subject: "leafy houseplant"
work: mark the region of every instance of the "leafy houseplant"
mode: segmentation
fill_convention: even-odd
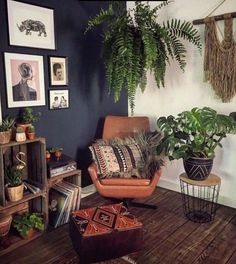
[[[26,136],[24,128],[20,126],[19,125],[16,129],[16,140],[17,142],[21,142],[26,140]]]
[[[6,192],[8,196],[9,201],[17,201],[22,199],[23,195],[23,190],[24,186],[22,181],[23,175],[23,174],[22,170],[17,169],[15,166],[8,166],[5,171],[6,188]]]
[[[130,106],[133,115],[134,105],[134,99],[137,87],[140,86],[143,93],[147,84],[146,75],[148,70],[154,73],[155,79],[158,87],[164,86],[164,79],[167,63],[169,63],[169,57],[176,60],[183,71],[185,64],[186,49],[180,40],[180,38],[184,39],[195,45],[201,50],[200,38],[197,31],[190,22],[182,21],[175,19],[165,22],[161,25],[156,20],[158,16],[158,10],[172,2],[167,0],[151,10],[149,3],[144,3],[140,1],[135,1],[135,9],[133,10],[127,10],[117,1],[109,5],[107,10],[101,10],[99,14],[89,20],[86,32],[90,30],[99,24],[106,23],[103,34],[104,53],[104,57],[109,90],[113,92],[115,103],[119,100],[121,91],[124,87],[127,91]],[[134,10],[134,16],[130,15]]]
[[[12,133],[12,129],[15,123],[15,119],[14,118],[6,117],[7,118],[3,119],[2,124],[0,126],[0,144],[5,144],[9,142],[10,142]]]
[[[35,230],[43,231],[44,229],[44,224],[42,215],[38,213],[31,213],[27,212],[27,213],[20,214],[15,216],[13,220],[13,225],[19,233],[23,238],[30,238],[29,235],[32,235],[32,230],[37,229]]]
[[[27,129],[26,134],[27,132],[27,138],[31,140],[34,139],[36,134],[35,133],[35,127],[31,124]]]
[[[209,107],[199,108],[195,107],[190,111],[185,111],[179,114],[175,117],[171,115],[167,117],[160,117],[157,121],[157,125],[163,133],[163,138],[160,144],[157,148],[157,153],[160,154],[161,152],[171,160],[183,158],[185,167],[188,169],[186,163],[187,162],[193,163],[193,160],[197,160],[201,159],[205,162],[214,158],[215,154],[215,148],[218,146],[222,147],[221,140],[228,134],[236,134],[236,123],[232,117],[221,114],[217,114],[217,112]],[[211,168],[212,164],[204,166]],[[187,175],[191,178],[192,176]]]
[[[34,123],[38,121],[40,118],[41,114],[40,112],[36,113],[34,113],[32,108],[30,107],[25,107],[27,108],[23,108],[22,112],[20,114],[19,119],[19,123],[16,125],[23,127],[25,131],[28,129],[29,125]]]

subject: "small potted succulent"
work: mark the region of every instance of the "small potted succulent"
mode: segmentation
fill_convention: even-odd
[[[29,126],[34,123],[38,121],[41,115],[41,113],[40,112],[36,113],[34,113],[32,108],[30,107],[25,107],[27,108],[23,108],[22,112],[21,112],[19,117],[19,121],[16,125],[21,127],[26,131]]]
[[[50,151],[50,153],[54,154],[56,160],[59,160],[61,157],[63,148],[59,147],[54,147],[56,148],[52,148]]]
[[[9,201],[18,201],[22,199],[23,197],[23,192],[24,186],[22,178],[23,178],[23,171],[16,168],[18,167],[15,166],[8,166],[6,170],[5,171],[6,189],[7,196]]]
[[[16,138],[15,138],[17,142],[22,142],[26,140],[26,134],[24,128],[20,126],[17,126],[16,131]]]
[[[25,213],[16,215],[13,219],[13,226],[18,232],[22,238],[26,239],[30,239],[34,235],[35,231],[43,231],[45,226],[44,223],[43,216],[39,213],[31,213],[27,212]]]
[[[12,129],[15,123],[15,119],[13,118],[8,117],[4,119],[3,118],[2,124],[0,126],[0,144],[5,144],[10,142],[12,133]]]
[[[26,134],[27,134],[27,138],[31,140],[34,139],[35,139],[36,135],[35,131],[35,127],[31,124],[27,129]]]

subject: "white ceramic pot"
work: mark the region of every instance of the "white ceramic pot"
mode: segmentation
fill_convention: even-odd
[[[16,133],[16,140],[17,142],[21,142],[26,140],[26,136],[25,132],[20,132],[22,133]]]

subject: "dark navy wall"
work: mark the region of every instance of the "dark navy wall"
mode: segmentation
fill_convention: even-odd
[[[87,24],[88,19],[99,11],[101,7],[106,8],[109,2],[105,1],[54,0],[29,0],[23,2],[35,4],[55,9],[54,10],[56,45],[56,50],[50,50],[33,48],[10,46],[8,40],[7,14],[6,1],[0,0],[0,23],[1,27],[0,48],[1,53],[0,68],[0,83],[2,114],[3,118],[7,115],[16,116],[18,115],[20,108],[7,108],[4,61],[3,56],[4,52],[12,52],[28,54],[43,55],[44,61],[45,88],[46,102],[46,106],[33,107],[34,111],[40,111],[42,114],[40,121],[35,124],[36,128],[37,134],[46,138],[47,148],[58,146],[63,147],[65,153],[74,158],[78,163],[79,167],[83,169],[82,186],[89,184],[90,180],[86,172],[87,167],[90,161],[89,157],[88,146],[94,139],[101,136],[102,119],[108,114],[123,115],[127,115],[128,111],[127,98],[126,94],[122,94],[120,102],[114,104],[112,96],[108,95],[103,62],[101,56],[101,27],[84,35],[84,31]],[[70,108],[61,110],[49,110],[49,89],[58,89],[49,86],[48,69],[48,55],[61,56],[68,56],[69,83],[68,87],[59,87],[59,89],[68,89],[70,97]]]

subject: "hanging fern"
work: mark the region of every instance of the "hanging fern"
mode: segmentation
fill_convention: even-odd
[[[106,70],[106,75],[110,92],[113,94],[116,103],[119,99],[122,90],[126,88],[132,115],[135,107],[134,99],[136,91],[139,86],[143,93],[146,87],[147,81],[146,74],[149,69],[153,73],[158,87],[164,86],[164,79],[167,63],[170,63],[169,58],[174,59],[178,62],[180,68],[184,70],[186,63],[185,59],[186,55],[186,49],[180,39],[187,40],[201,50],[201,46],[200,37],[197,31],[190,22],[182,22],[177,19],[172,19],[161,25],[156,22],[158,15],[157,11],[171,3],[171,1],[167,0],[151,10],[149,3],[144,3],[140,1],[135,1],[135,8],[132,10],[126,10],[124,6],[119,1],[115,1],[110,4],[107,10],[101,9],[100,13],[89,20],[86,32],[98,25],[106,23],[106,27],[103,32],[104,58]],[[130,12],[134,12],[132,17]]]

